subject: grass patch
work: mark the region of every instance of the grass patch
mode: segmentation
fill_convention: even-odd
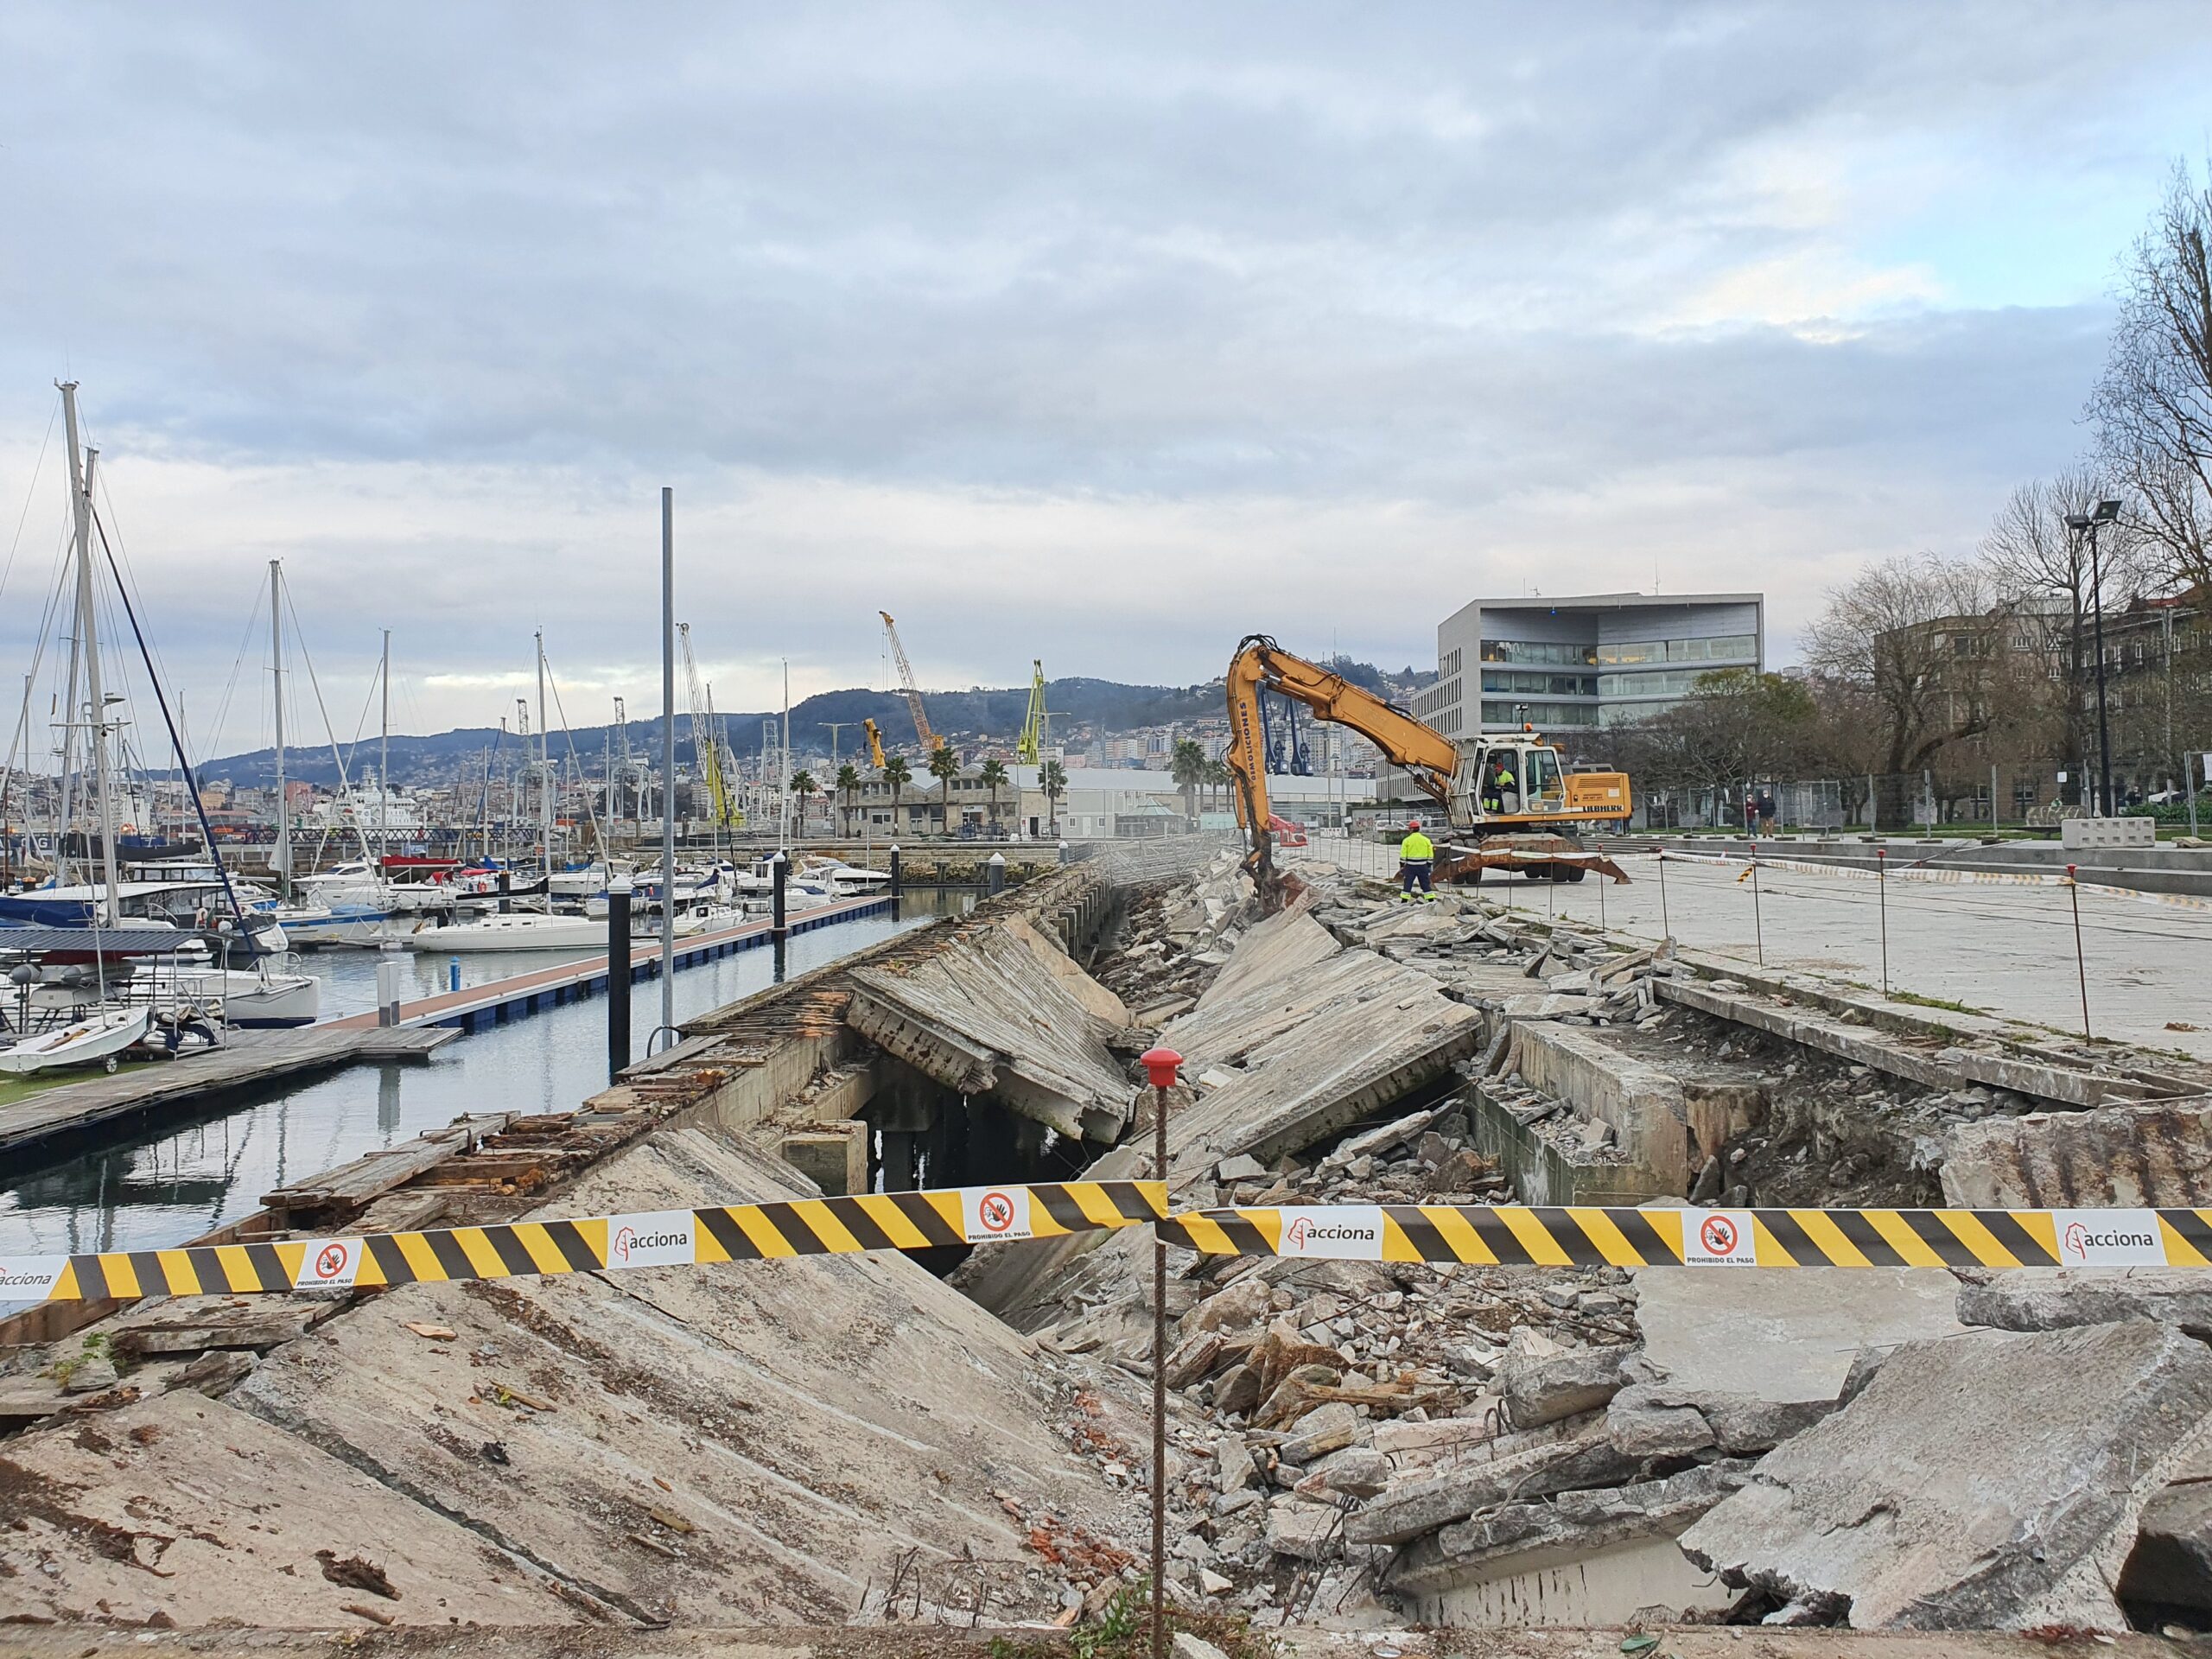
[[[72,1068],[60,1068],[29,1074],[0,1074],[0,1109],[36,1096],[54,1088],[108,1075],[98,1064]],[[124,1061],[118,1070],[118,1074],[127,1074],[171,1062],[150,1061]]]
[[[1892,989],[1887,998],[1892,1001],[1928,1007],[1979,1017],[1988,1017],[1986,1011],[1959,1001],[1927,996],[1906,991]]]

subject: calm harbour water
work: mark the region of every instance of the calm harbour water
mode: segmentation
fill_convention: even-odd
[[[606,1002],[594,997],[456,1039],[424,1064],[359,1066],[230,1100],[187,1126],[175,1123],[35,1168],[0,1173],[0,1255],[171,1248],[259,1207],[262,1194],[473,1112],[503,1109],[531,1113],[568,1109],[606,1084]],[[795,976],[910,928],[972,906],[971,893],[908,893],[899,920],[876,914],[794,936],[786,944],[785,975]],[[680,1022],[773,983],[775,952],[765,945],[679,971],[673,981],[675,1014]],[[323,1018],[365,1010],[375,1005],[373,952],[323,952],[304,960],[324,981]],[[563,959],[549,952],[462,957],[464,986],[545,967]],[[448,957],[410,953],[407,998],[447,989]],[[659,1019],[660,982],[650,979],[632,987],[632,1031],[639,1051]]]

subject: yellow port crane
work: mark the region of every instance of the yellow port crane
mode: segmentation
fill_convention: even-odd
[[[887,611],[879,611],[895,660],[904,694],[917,730],[917,735],[925,756],[933,753],[939,741],[930,727],[917,681],[896,629],[894,620]]]
[[[1017,743],[1017,762],[1037,765],[1040,760],[1049,713],[1046,708],[1046,684],[1041,668],[1041,659],[1033,659],[1033,680],[1025,721]]]
[[[715,822],[724,830],[743,827],[744,816],[736,807],[721,757],[721,744],[712,710],[710,690],[703,687],[694,657],[689,622],[678,624],[690,702],[690,726],[699,776],[706,786]]]
[[[886,756],[878,725],[871,717],[861,721],[868,741],[873,766],[880,771],[886,764]]]

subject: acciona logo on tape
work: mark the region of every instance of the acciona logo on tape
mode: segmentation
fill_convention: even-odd
[[[1376,1206],[1337,1206],[1306,1211],[1289,1210],[1284,1211],[1279,1250],[1281,1255],[1340,1259],[1381,1260],[1384,1234],[1382,1211]]]
[[[2053,1211],[2052,1215],[2059,1262],[2067,1266],[2164,1266],[2167,1261],[2158,1217],[2149,1209]]]
[[[68,1264],[67,1256],[30,1256],[27,1257],[0,1258],[0,1301],[40,1300],[49,1295]]]
[[[1683,1260],[1686,1266],[1757,1266],[1753,1218],[1751,1212],[1686,1209],[1681,1211],[1683,1231]]]
[[[696,1262],[696,1217],[691,1211],[670,1211],[613,1216],[608,1219],[608,1267],[624,1268],[692,1264]]]

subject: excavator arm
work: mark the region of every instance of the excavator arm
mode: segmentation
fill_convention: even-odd
[[[1227,674],[1226,692],[1231,736],[1224,761],[1232,777],[1235,807],[1252,843],[1245,864],[1264,892],[1273,880],[1272,839],[1260,704],[1262,690],[1274,691],[1306,706],[1320,720],[1344,725],[1375,743],[1388,761],[1408,771],[1420,786],[1441,804],[1448,805],[1459,754],[1452,741],[1404,711],[1337,674],[1284,651],[1268,635],[1251,635],[1242,641]]]

